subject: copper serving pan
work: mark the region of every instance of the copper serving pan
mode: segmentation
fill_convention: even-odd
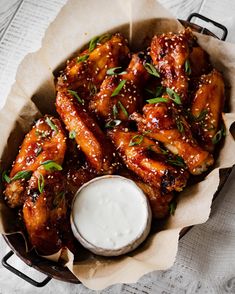
[[[81,282],[65,267],[56,263],[43,258],[37,255],[34,251],[26,252],[25,247],[25,242],[21,234],[13,234],[11,235],[3,235],[3,237],[11,249],[11,250],[2,260],[3,266],[23,279],[28,282],[37,287],[42,287],[45,285],[53,278],[66,282],[79,284]],[[36,281],[27,276],[10,265],[7,261],[14,253],[24,262],[28,265],[41,272],[48,276],[41,282]],[[189,16],[187,20],[179,20],[183,25],[185,27],[190,27],[194,31],[208,35],[219,39],[216,35],[207,29],[190,22],[193,17],[197,17],[207,22],[211,22],[217,27],[218,27],[223,31],[223,35],[220,39],[225,41],[227,34],[227,30],[224,26],[205,17],[196,13],[194,13]],[[225,169],[221,171],[221,179],[219,187],[217,192],[214,197],[215,198],[218,194],[221,189],[224,185],[232,169]],[[184,228],[180,234],[180,239],[184,236],[190,228]]]

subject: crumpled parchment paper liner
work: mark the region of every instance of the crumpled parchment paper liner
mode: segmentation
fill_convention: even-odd
[[[121,32],[130,39],[132,49],[142,49],[154,34],[169,31],[179,31],[182,27],[157,1],[151,0],[117,0],[108,5],[106,0],[95,1],[89,0],[70,0],[61,11],[54,22],[49,27],[43,40],[41,49],[35,53],[27,55],[19,67],[14,85],[8,98],[5,106],[0,112],[1,141],[0,145],[1,169],[6,169],[14,159],[24,134],[30,129],[34,118],[46,113],[55,114],[54,104],[55,100],[54,78],[53,73],[57,73],[63,67],[65,60],[90,41],[92,37],[108,32]],[[135,282],[146,273],[156,270],[164,270],[170,267],[174,262],[177,251],[179,234],[184,227],[205,222],[208,218],[213,196],[217,189],[219,182],[219,169],[232,166],[235,162],[234,152],[235,146],[233,138],[229,132],[229,128],[235,120],[235,45],[223,42],[207,36],[196,34],[201,46],[209,53],[214,66],[223,73],[225,79],[227,97],[230,101],[230,112],[224,115],[228,135],[221,150],[214,169],[204,180],[199,183],[187,188],[181,193],[175,215],[170,217],[164,227],[158,232],[150,235],[146,241],[134,252],[117,258],[108,258],[98,257],[91,254],[86,258],[81,258],[73,264],[73,254],[68,250],[61,253],[61,257],[65,260],[68,267],[86,287],[98,290],[116,283],[128,283]],[[8,225],[12,221],[11,216],[6,213],[9,209],[1,199],[0,206],[0,229],[2,233],[8,233],[14,231],[14,224]]]

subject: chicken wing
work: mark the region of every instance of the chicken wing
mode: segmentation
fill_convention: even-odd
[[[98,90],[106,75],[107,69],[120,66],[125,66],[128,60],[129,50],[127,43],[123,36],[117,33],[118,34],[114,34],[108,41],[104,38],[97,39],[97,44],[95,48],[89,48],[67,63],[66,69],[58,80],[57,87],[57,91],[65,87],[77,91],[82,99],[89,100],[89,97],[93,95]]]
[[[209,152],[213,152],[215,145],[222,135],[220,130],[218,130],[222,117],[222,112],[224,104],[224,82],[222,77],[220,73],[214,69],[211,73],[202,76],[199,84],[198,89],[195,94],[191,107],[191,112],[193,120],[193,131],[196,137],[203,148]]]
[[[47,117],[40,118],[33,127],[31,131],[27,134],[22,144],[18,155],[12,167],[10,174],[11,182],[7,184],[6,188],[4,192],[6,201],[10,207],[14,208],[23,205],[25,198],[25,190],[27,183],[27,181],[35,170],[44,162],[48,160],[52,160],[60,164],[62,163],[66,148],[66,138],[63,130],[60,121],[50,116],[45,116]]]
[[[194,39],[191,31],[187,29],[183,32],[178,34],[169,33],[156,36],[152,39],[151,46],[150,54],[154,64],[161,75],[162,81],[162,85],[175,91],[181,98],[183,102],[187,104],[188,100],[188,79],[187,64],[192,44]]]
[[[152,213],[153,218],[160,219],[166,217],[169,213],[169,204],[172,200],[174,196],[173,193],[171,193],[163,194],[159,188],[151,186],[151,185],[144,182],[134,174],[132,173],[128,170],[122,170],[119,174],[134,181],[145,194],[149,201]]]
[[[135,111],[137,111],[141,108],[142,104],[142,95],[141,91],[144,84],[148,77],[148,73],[143,65],[143,60],[137,55],[139,54],[134,54],[129,65],[126,72],[120,75],[116,74],[106,77],[101,85],[100,92],[92,98],[89,105],[90,109],[95,112],[97,116],[105,120],[113,119],[128,120],[129,115]]]
[[[103,133],[94,119],[91,117],[83,106],[75,101],[75,97],[65,90],[57,92],[56,105],[56,109],[64,123],[68,131],[72,133],[78,145],[85,155],[87,159],[90,164],[97,172],[102,173],[107,173],[111,172],[112,168],[113,156],[113,148],[107,137]]]
[[[35,186],[35,180],[39,181],[39,173],[35,172],[32,177],[35,179],[31,181],[27,192],[28,196],[23,207],[23,217],[30,241],[40,254],[49,255],[58,251],[63,245],[63,239],[60,232],[60,228],[67,222],[66,218],[67,214],[67,206],[65,196],[65,188],[62,173],[57,171],[58,172],[46,173],[43,178],[43,184],[42,191],[39,191],[38,185]]]
[[[199,77],[203,74],[207,73],[210,69],[211,67],[209,59],[209,55],[199,46],[194,46],[189,56],[189,64],[190,68],[189,69],[191,73],[190,76],[191,77],[196,78],[194,77]]]
[[[195,175],[200,174],[213,164],[213,157],[206,151],[199,147],[197,143],[193,137],[187,121],[173,105],[172,103],[168,102],[169,103],[146,104],[143,109],[143,117],[139,114],[136,113],[132,115],[132,119],[136,120],[138,124],[138,129],[140,132],[144,132],[148,131],[146,135],[150,138],[157,140],[163,143],[168,150],[182,157],[190,172]]]
[[[142,179],[144,182],[149,183],[154,187],[160,188],[162,192],[170,192],[174,190],[181,191],[186,184],[188,176],[188,173],[184,170],[180,168],[178,169],[173,167],[168,164],[162,152],[156,143],[140,133],[134,132],[126,132],[123,130],[116,129],[108,132],[110,137],[111,137],[114,144],[127,167]],[[151,158],[151,153],[153,155]]]

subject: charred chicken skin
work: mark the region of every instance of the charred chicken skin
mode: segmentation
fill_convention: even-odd
[[[166,103],[148,104],[143,107],[143,116],[136,113],[132,115],[132,119],[136,120],[138,125],[138,131],[143,132],[150,131],[145,135],[151,138],[157,140],[165,145],[165,147],[173,153],[179,155],[183,159],[189,170],[192,174],[196,175],[200,174],[213,164],[213,156],[201,148],[193,137],[189,125],[185,119],[181,114],[174,106],[171,102]]]
[[[190,30],[186,30],[179,34],[168,33],[153,37],[151,44],[150,54],[154,64],[161,76],[162,80],[162,85],[175,91],[181,97],[183,102],[187,104],[188,102],[188,74],[186,68],[186,64],[188,61],[191,48],[193,41],[193,36]]]
[[[123,36],[117,33],[113,35],[109,40],[106,34],[95,41],[93,44],[98,44],[95,46],[90,46],[90,48],[84,51],[76,57],[69,61],[62,75],[58,80],[57,87],[57,91],[65,87],[69,89],[76,90],[79,94],[82,99],[87,100],[98,90],[106,75],[108,69],[121,66],[125,66],[128,60],[129,50],[126,41]]]
[[[120,74],[107,75],[102,84],[99,93],[93,97],[90,103],[90,109],[95,112],[98,117],[106,120],[113,119],[128,120],[129,115],[134,112],[140,110],[143,103],[142,92],[143,86],[149,75],[143,65],[143,60],[136,54],[134,54],[129,65],[127,69],[124,73]]]
[[[123,130],[116,129],[108,132],[110,137],[111,137],[114,144],[127,167],[142,179],[144,182],[149,183],[154,187],[160,188],[163,192],[181,191],[186,184],[188,176],[188,174],[185,170],[176,168],[168,164],[166,159],[158,146],[154,141],[136,132],[126,132]],[[151,158],[151,151],[153,154]]]
[[[195,94],[191,107],[191,111],[193,123],[193,132],[203,148],[209,152],[213,152],[215,144],[217,140],[216,136],[221,135],[217,133],[223,131],[219,131],[219,126],[222,119],[221,113],[221,109],[223,109],[224,103],[224,82],[222,77],[220,73],[214,69],[211,73],[202,76],[199,83],[198,89]]]
[[[30,132],[26,135],[21,147],[18,155],[12,167],[10,174],[11,182],[6,185],[5,193],[5,198],[9,206],[13,208],[22,206],[26,198],[25,191],[27,185],[27,181],[42,163],[48,160],[52,160],[60,164],[62,163],[66,148],[66,137],[59,120],[50,116],[46,116],[38,120]]]

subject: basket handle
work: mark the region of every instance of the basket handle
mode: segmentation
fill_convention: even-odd
[[[219,28],[223,31],[223,36],[222,34],[221,40],[225,41],[227,36],[228,32],[227,28],[223,25],[204,16],[198,13],[192,13],[192,15],[191,13],[187,19],[188,22],[191,22],[191,20],[193,17],[201,19],[205,21],[206,22],[211,23],[215,26]],[[202,34],[204,29],[203,27]]]
[[[7,269],[18,276],[32,285],[36,287],[42,287],[46,285],[52,278],[48,276],[41,282],[36,281],[33,279],[29,277],[12,266],[7,262],[8,260],[14,253],[13,251],[10,251],[3,257],[2,261],[2,265]]]

